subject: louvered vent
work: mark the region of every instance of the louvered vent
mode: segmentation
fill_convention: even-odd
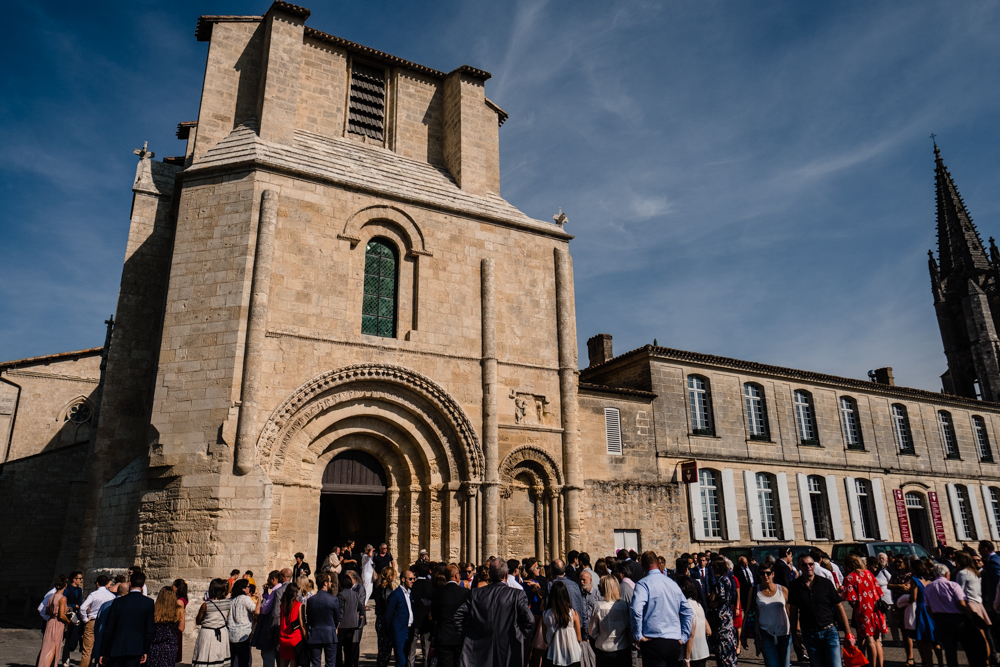
[[[620,418],[620,413],[618,409],[612,408],[605,408],[606,432],[607,454],[612,455],[621,455],[623,451],[622,446]]]
[[[368,136],[380,141],[383,140],[385,109],[385,81],[384,70],[378,69],[356,62],[352,65],[352,73],[350,90],[348,131],[352,133]]]

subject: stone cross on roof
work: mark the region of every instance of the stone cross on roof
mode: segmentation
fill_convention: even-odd
[[[140,149],[136,149],[132,152],[138,156],[142,159],[151,159],[155,157],[155,153],[147,150],[147,146],[148,142],[144,141],[143,147]]]
[[[554,222],[562,228],[568,221],[568,217],[562,211],[560,206],[558,215],[553,216]]]

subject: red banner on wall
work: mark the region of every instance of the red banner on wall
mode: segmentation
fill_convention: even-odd
[[[912,542],[912,538],[908,518],[907,509],[905,503],[904,492],[900,489],[895,489],[893,492],[895,503],[896,512],[900,530],[901,541],[906,542]]]
[[[928,496],[934,529],[936,539],[940,545],[947,546],[943,523],[938,498],[936,492],[930,491]]]

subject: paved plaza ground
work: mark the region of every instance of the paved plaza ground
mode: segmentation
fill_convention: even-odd
[[[26,629],[7,623],[0,622],[0,667],[34,667],[41,644],[41,632],[37,629]],[[376,638],[374,630],[374,613],[369,609],[369,624],[365,631],[361,651],[361,667],[374,667],[376,654]],[[905,663],[905,653],[901,643],[888,640],[885,645],[886,667],[903,667]],[[741,664],[762,665],[764,661],[756,655],[751,641],[749,651],[742,652],[739,660]],[[71,665],[75,667],[79,664],[80,654],[78,650],[72,654]],[[259,653],[254,649],[253,654],[254,665],[261,667]],[[961,665],[968,665],[964,653],[960,652],[959,657]],[[793,665],[806,667],[808,663],[796,663],[793,656]],[[190,647],[184,657],[190,660]],[[417,663],[422,665],[419,649]],[[710,661],[709,666],[714,667],[714,662]],[[919,655],[917,661],[919,665]]]

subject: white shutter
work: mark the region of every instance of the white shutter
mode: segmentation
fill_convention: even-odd
[[[836,484],[836,476],[830,475],[825,478],[828,504],[829,504],[830,518],[832,527],[833,537],[834,541],[843,541],[845,536],[839,500],[839,491]]]
[[[704,521],[699,482],[687,484],[690,507],[690,513],[692,524],[694,541],[702,541],[705,539],[704,526]]]
[[[854,477],[845,477],[845,488],[853,536],[855,540],[861,540],[865,539],[864,532],[859,510],[858,500]]]
[[[723,508],[725,515],[726,530],[725,534],[727,540],[740,540],[740,530],[736,500],[736,496],[733,469],[725,469],[721,471]]]
[[[883,486],[881,478],[872,479],[872,491],[874,498],[874,502],[877,526],[879,539],[888,541],[891,540],[885,507]]]
[[[946,488],[954,524],[956,536],[959,541],[968,541],[969,537],[966,532],[963,525],[956,486],[951,483],[947,483]]]
[[[807,476],[801,473],[797,473],[796,478],[802,521],[806,541],[812,541],[816,539],[815,530],[815,526],[810,499],[810,495]]]
[[[970,539],[985,539],[980,515],[978,505],[977,497],[975,493],[973,485],[969,485],[965,487],[969,498],[969,510],[972,515],[974,528],[976,532],[975,536]]]
[[[795,539],[795,531],[793,521],[793,515],[787,481],[787,474],[783,472],[776,474],[779,503],[779,508],[782,525],[782,540],[791,541]]]
[[[744,480],[748,520],[751,540],[762,540],[760,509],[757,496],[756,481],[756,475],[751,471],[744,471]]]
[[[989,486],[985,485],[981,485],[981,489],[984,507],[990,531],[991,539],[995,541],[1000,539],[1000,528],[997,524],[996,518],[993,512],[991,492]]]
[[[622,441],[621,436],[620,413],[618,409],[614,408],[605,408],[607,455],[622,455]]]

